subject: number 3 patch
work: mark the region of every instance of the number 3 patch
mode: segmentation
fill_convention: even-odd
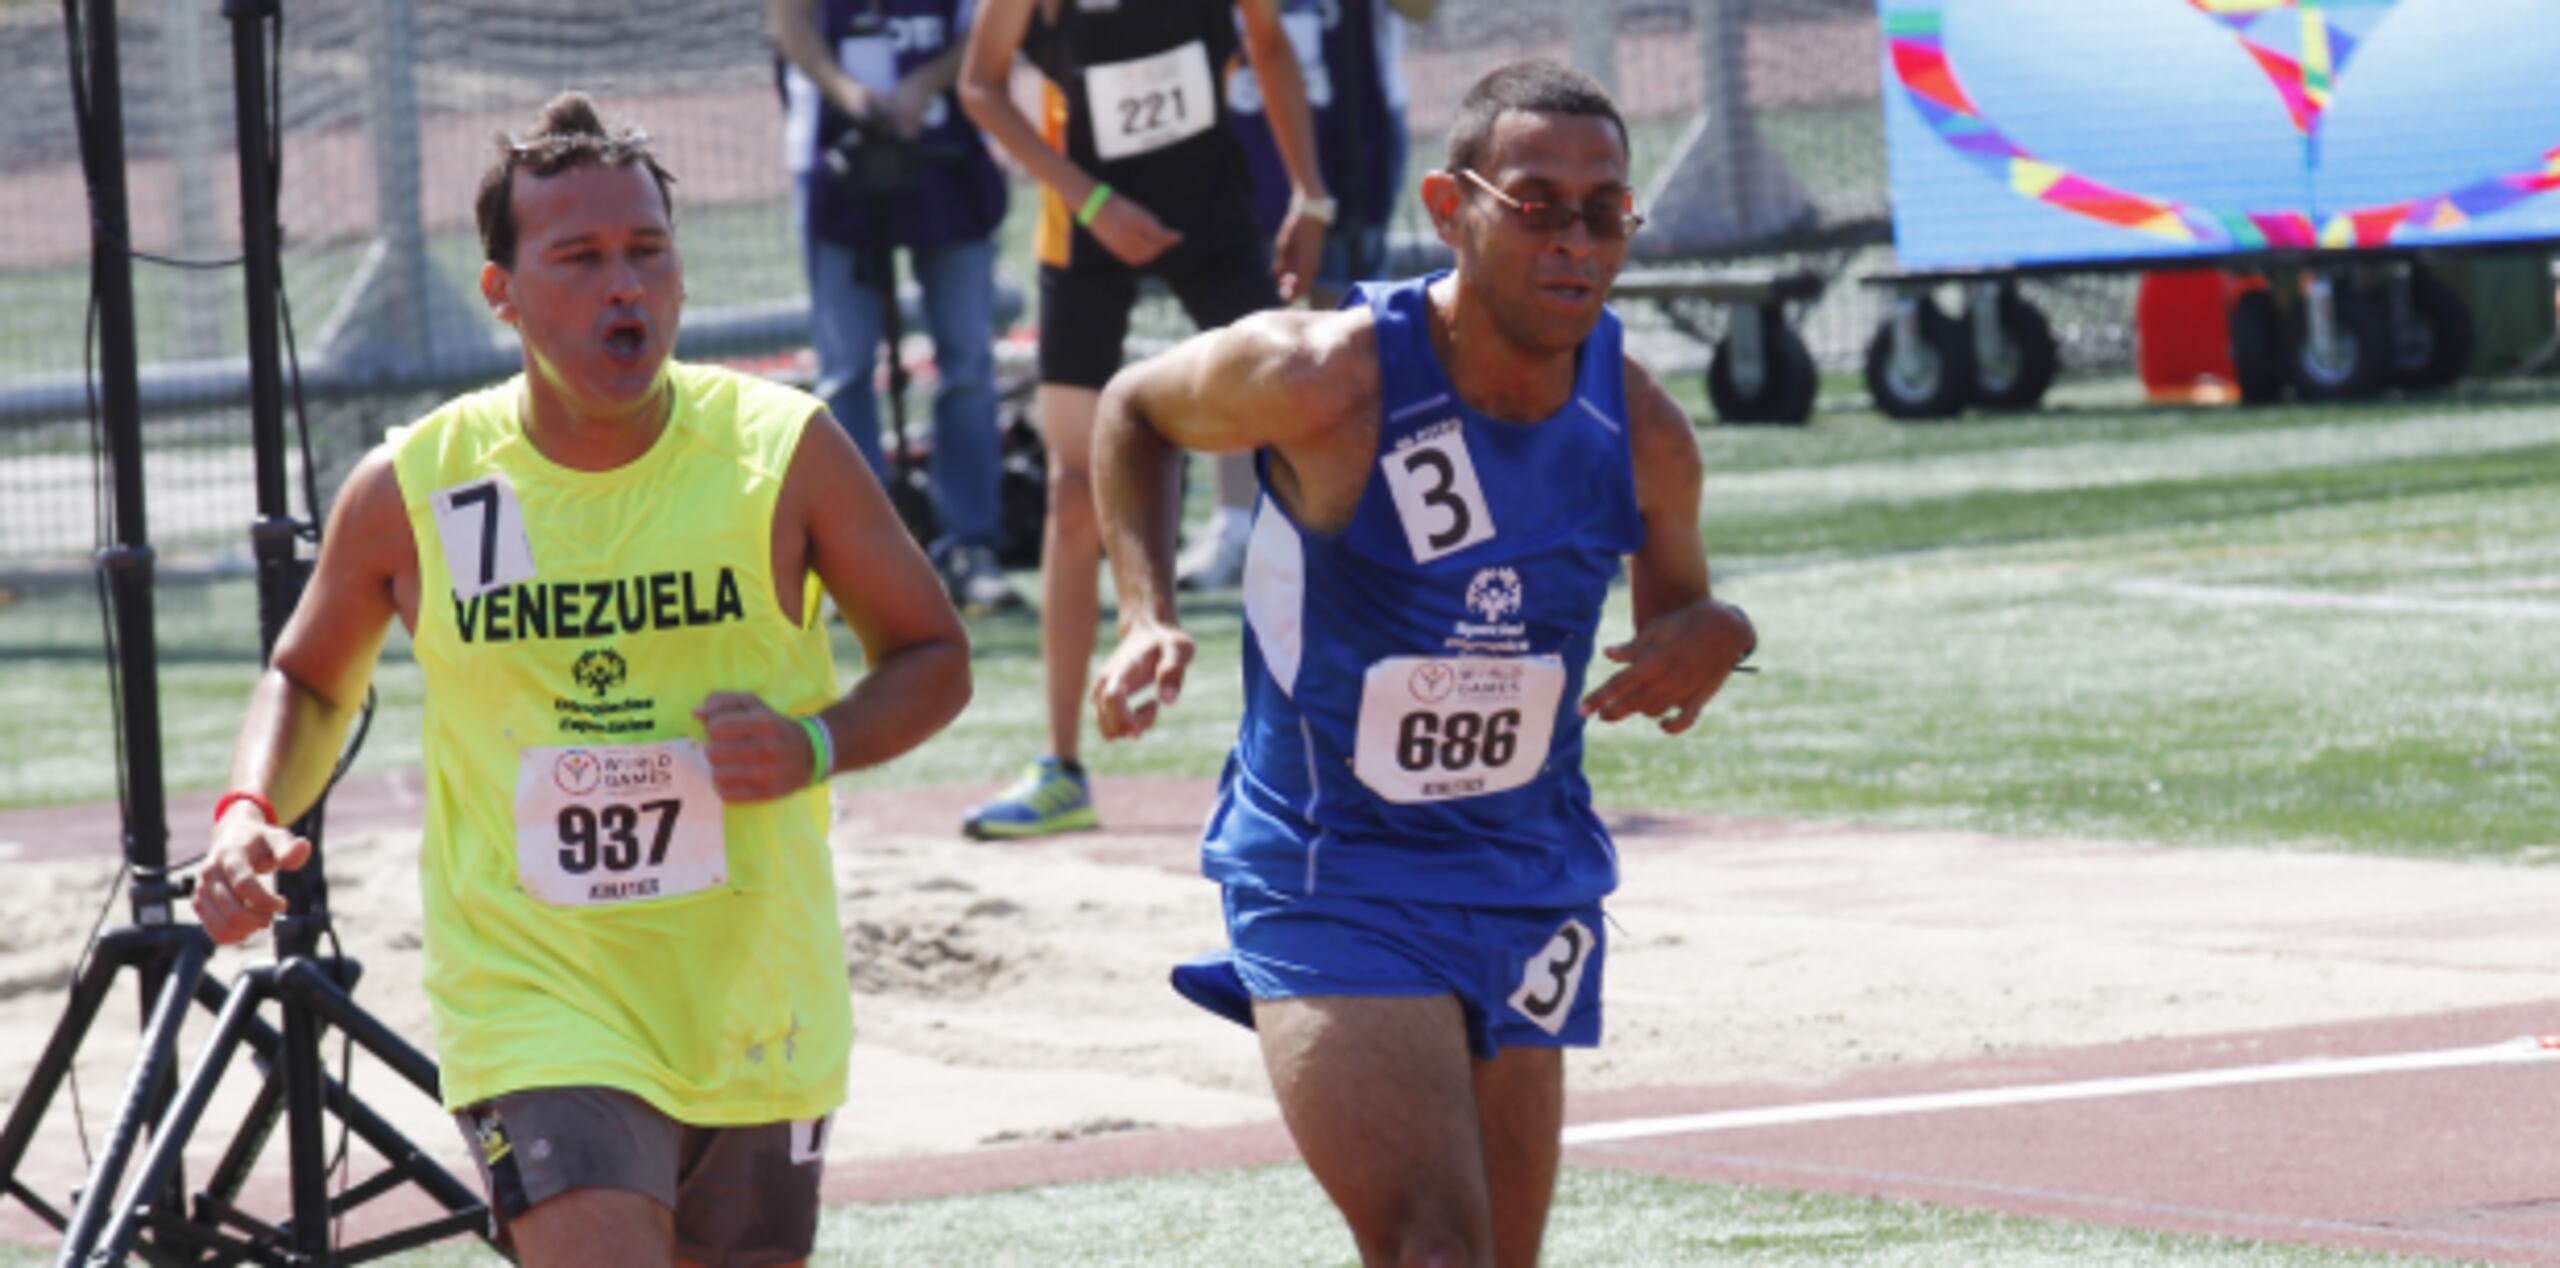
[[[440,540],[456,598],[466,600],[533,579],[536,574],[519,501],[504,475],[493,476],[436,491],[431,497]]]
[[[1392,498],[1416,563],[1427,563],[1493,537],[1496,531],[1467,447],[1462,426],[1453,420],[1415,435],[1382,459]]]
[[[1524,963],[1522,979],[1509,1000],[1510,1006],[1552,1036],[1560,1033],[1571,1016],[1595,946],[1594,935],[1578,920],[1569,920],[1554,933],[1547,943]]]

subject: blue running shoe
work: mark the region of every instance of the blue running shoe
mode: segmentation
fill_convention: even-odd
[[[1099,821],[1086,777],[1079,771],[1072,771],[1057,757],[1044,757],[1032,763],[1018,781],[992,800],[969,811],[962,826],[967,837],[983,840],[1025,838],[1099,828]]]

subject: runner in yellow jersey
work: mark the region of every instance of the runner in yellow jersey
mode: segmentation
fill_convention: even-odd
[[[608,131],[582,95],[551,102],[533,136],[503,143],[479,193],[484,298],[523,341],[523,375],[452,402],[393,436],[360,465],[337,500],[314,574],[251,701],[195,907],[217,941],[245,939],[283,908],[264,875],[305,862],[311,849],[286,829],[321,793],[393,617],[410,632],[427,682],[424,755],[429,799],[421,861],[427,968],[445,1098],[474,1145],[502,1231],[526,1264],[787,1263],[811,1251],[826,1119],[842,1100],[852,1027],[827,841],[826,775],[891,759],[947,724],[970,694],[967,639],[933,570],[905,533],[858,452],[813,396],[671,357],[684,292],[665,175],[637,133]],[[869,672],[840,694],[818,606],[831,595],[861,639]]]

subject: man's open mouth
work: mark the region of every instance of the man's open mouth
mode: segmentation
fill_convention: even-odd
[[[633,319],[609,323],[604,330],[602,340],[608,353],[618,358],[630,358],[639,355],[648,343],[648,331],[645,323]]]

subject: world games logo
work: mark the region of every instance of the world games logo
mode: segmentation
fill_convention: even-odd
[[[1436,704],[1447,699],[1455,686],[1457,676],[1453,667],[1441,661],[1427,661],[1413,668],[1409,678],[1409,690],[1416,700],[1430,704]]]
[[[603,764],[596,754],[584,749],[568,749],[558,754],[554,760],[553,778],[557,787],[563,792],[574,797],[583,797],[595,791],[601,783]]]

